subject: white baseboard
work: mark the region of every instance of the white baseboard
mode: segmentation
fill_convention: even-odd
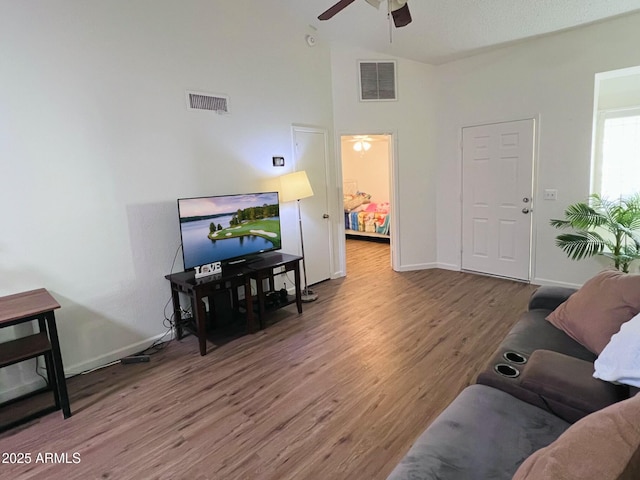
[[[536,277],[531,280],[531,284],[538,285],[553,286],[573,288],[579,289],[582,285],[573,283],[563,282]]]
[[[154,342],[164,337],[168,341],[174,337],[174,330],[167,334],[159,334],[153,337],[119,349],[67,367],[65,367],[65,377],[69,377],[102,367],[115,362],[126,356],[132,355],[150,347]],[[45,380],[37,375],[34,370],[33,376],[22,380],[21,384],[0,391],[0,403],[2,403],[21,396],[30,393],[46,386]],[[39,369],[42,374],[46,376],[46,371],[42,360],[39,364]]]
[[[0,392],[0,403],[3,403],[26,394],[30,393],[46,386],[45,380],[38,376],[37,377],[34,373],[34,377],[23,383],[12,388],[7,389]]]
[[[102,367],[119,360],[124,357],[138,353],[148,348],[156,341],[164,337],[166,342],[174,338],[173,328],[170,333],[159,334],[155,336],[113,351],[93,358],[76,364],[65,367],[65,376],[68,377],[77,375],[87,371]]]
[[[455,271],[460,271],[460,265],[436,262],[428,262],[430,263],[419,264],[403,265],[396,269],[396,271],[401,272],[430,269],[439,269]]]
[[[443,263],[436,263],[437,267],[436,268],[447,270],[456,271],[461,271],[461,269],[460,265],[455,264]]]
[[[346,276],[345,272],[341,270],[339,270],[334,272],[333,272],[330,277],[330,279],[334,279],[341,278]]]
[[[434,262],[431,263],[403,265],[396,267],[396,271],[400,272],[404,272],[420,270],[431,269],[438,268],[438,264]]]

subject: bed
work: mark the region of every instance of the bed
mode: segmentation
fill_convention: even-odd
[[[359,191],[355,182],[344,182],[344,197],[345,233],[349,235],[388,237],[389,233],[390,211],[389,202],[385,201],[377,201],[369,194],[365,192]]]

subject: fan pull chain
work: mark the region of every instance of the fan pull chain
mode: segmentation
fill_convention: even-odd
[[[389,32],[389,36],[390,44],[392,44],[393,40],[393,32],[392,19],[391,6],[391,2],[387,0],[388,10],[388,14]]]

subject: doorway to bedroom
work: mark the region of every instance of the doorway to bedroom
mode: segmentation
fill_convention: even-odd
[[[355,264],[367,261],[366,247],[374,242],[376,250],[385,249],[388,262],[380,264],[381,268],[392,267],[391,247],[392,243],[392,205],[393,191],[392,172],[393,138],[391,134],[360,134],[356,135],[341,135],[341,159],[345,234],[344,236],[347,267],[353,269]]]

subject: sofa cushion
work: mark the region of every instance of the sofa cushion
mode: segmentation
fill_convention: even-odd
[[[544,349],[554,351],[587,361],[592,362],[598,357],[592,352],[545,319],[549,312],[548,310],[532,310],[523,313],[501,342],[498,351],[502,352],[507,351],[514,351],[529,356],[536,350]]]
[[[610,341],[605,347],[597,359],[594,364],[595,370],[593,377],[611,382],[616,382],[637,387],[640,387],[640,313],[622,325],[619,332],[613,335]]]
[[[416,480],[420,479],[457,480],[483,479],[488,480],[510,480],[521,462],[538,449],[549,444],[568,428],[570,424],[547,412],[519,400],[504,392],[482,385],[472,385],[463,390],[449,406],[441,413],[417,440],[406,455],[391,473],[387,480]]]
[[[547,350],[556,352],[588,362],[592,365],[597,356],[595,355],[545,319],[550,312],[545,309],[535,309],[523,313],[518,321],[510,330],[490,359],[485,369],[479,373],[476,379],[476,383],[486,385],[503,391],[521,400],[544,409],[550,409],[543,398],[537,393],[521,386],[531,362],[524,364],[516,364],[505,359],[505,353],[510,352],[515,352],[528,359],[536,350]],[[495,369],[496,365],[507,363],[511,365],[520,372],[519,376],[512,378],[501,375]],[[591,412],[585,412],[569,406],[563,406],[564,416],[574,421]],[[589,378],[593,374],[592,370],[588,374]]]
[[[594,367],[592,363],[556,352],[544,350],[536,350],[531,356],[522,376],[521,387],[539,395],[546,408],[560,417],[572,423],[589,414],[625,399],[629,396],[628,388],[593,378]]]
[[[568,299],[571,295],[578,290],[574,288],[553,286],[539,286],[533,293],[530,298],[528,306],[528,310],[540,309],[544,309],[552,311],[556,309],[561,304]]]
[[[608,480],[636,480],[640,478],[640,414],[640,397],[635,396],[589,415],[574,424],[549,446],[538,451],[528,458],[518,469],[512,480],[583,480],[587,479]]]
[[[547,317],[548,321],[565,332],[595,354],[599,354],[609,342],[613,334],[619,331],[621,325],[640,312],[640,274],[627,274],[614,270],[605,270],[588,281]]]

